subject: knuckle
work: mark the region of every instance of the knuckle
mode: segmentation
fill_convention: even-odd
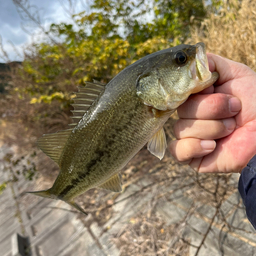
[[[179,148],[180,140],[176,140],[174,141],[173,141],[170,143],[169,150],[172,156],[178,161],[182,161],[183,157],[182,156],[183,152],[180,151],[180,146]]]
[[[180,140],[172,141],[169,148],[172,155],[177,161],[182,162],[190,160],[194,156],[195,152],[195,148],[197,148],[195,144],[194,140],[188,139],[182,139]]]
[[[222,116],[228,113],[229,113],[228,103],[228,99],[226,95],[220,94],[214,94],[211,98],[209,102],[210,107],[210,111],[211,111],[213,116],[216,117]]]
[[[205,134],[203,131],[202,134],[204,134],[204,139],[219,139],[225,137],[233,132],[236,127],[236,123],[234,119],[235,118],[227,118],[229,119],[215,120],[211,121],[205,128]],[[202,135],[201,139],[203,137]]]

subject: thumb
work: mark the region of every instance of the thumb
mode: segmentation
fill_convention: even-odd
[[[244,77],[244,73],[247,69],[245,65],[214,54],[210,53],[207,54],[209,65],[210,71],[212,72],[217,71],[219,74],[219,78],[215,84],[220,85],[226,82],[234,79],[240,77],[239,74],[242,73]]]

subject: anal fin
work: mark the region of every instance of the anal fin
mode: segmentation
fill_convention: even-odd
[[[163,128],[159,129],[149,141],[147,145],[147,148],[150,152],[151,153],[157,157],[161,160],[164,156],[167,145],[165,133]]]
[[[116,192],[120,192],[122,191],[122,187],[120,174],[116,174],[114,175],[104,183],[99,186],[101,188],[109,190]]]

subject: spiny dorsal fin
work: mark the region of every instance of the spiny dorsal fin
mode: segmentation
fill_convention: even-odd
[[[97,80],[93,79],[93,83],[96,84],[106,87],[104,86],[107,85]]]
[[[150,140],[147,145],[147,148],[150,152],[151,153],[157,157],[161,160],[164,157],[165,151],[167,147],[166,138],[165,133],[163,128],[159,129]]]
[[[78,93],[76,93],[76,97],[74,98],[74,102],[72,105],[74,108],[73,112],[72,110],[73,115],[72,120],[73,118],[73,123],[69,125],[74,126],[76,126],[86,112],[90,107],[92,104],[99,96],[105,88],[104,84],[95,80],[94,79],[94,83],[88,82],[87,81],[85,87],[78,86]]]
[[[40,149],[54,161],[58,164],[59,164],[60,157],[62,153],[63,149],[70,134],[72,130],[73,129],[70,129],[66,130],[51,134],[46,134],[42,136],[42,137],[38,139],[37,143]]]
[[[109,190],[116,192],[118,192],[122,191],[122,186],[120,174],[116,174],[114,175],[104,183],[99,186],[101,188]]]

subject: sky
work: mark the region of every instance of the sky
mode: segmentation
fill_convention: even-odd
[[[2,43],[5,50],[8,54],[10,61],[22,61],[22,49],[31,42],[32,38],[29,34],[22,29],[22,23],[27,28],[29,32],[39,32],[39,29],[32,25],[31,22],[26,21],[24,22],[21,18],[12,0],[0,0],[0,35],[2,39]],[[61,22],[65,22],[70,21],[68,14],[64,11],[63,5],[64,3],[64,7],[68,8],[68,0],[29,0],[30,5],[34,5],[38,7],[40,11],[40,15],[43,25],[46,26],[52,23]],[[86,7],[86,5],[82,3],[84,1],[77,1],[78,3],[76,6],[76,12],[83,11]],[[13,44],[21,54],[21,56],[15,52],[12,45],[9,42]],[[5,62],[5,59],[1,58],[2,55],[0,51],[0,62]]]

